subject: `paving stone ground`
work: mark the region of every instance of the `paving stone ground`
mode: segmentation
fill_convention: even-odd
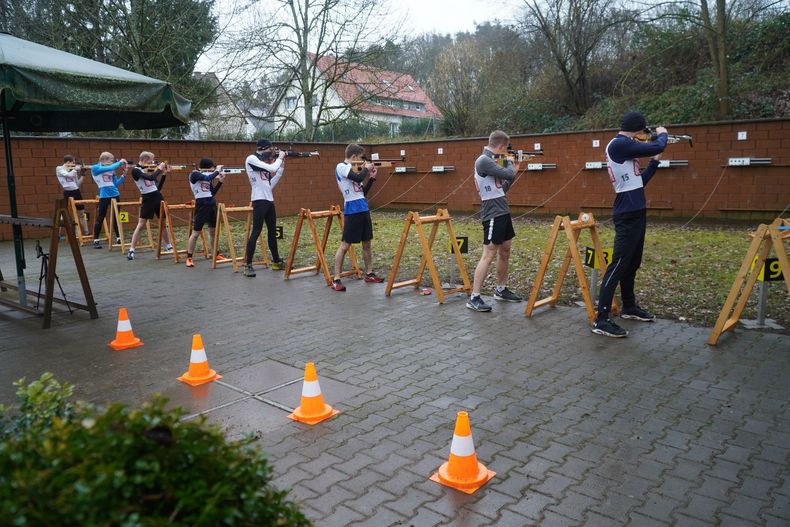
[[[524,304],[495,303],[493,313],[472,313],[458,294],[439,306],[435,298],[401,288],[385,298],[383,285],[347,279],[348,292],[336,293],[324,285],[323,278],[305,274],[284,282],[281,273],[262,268],[252,280],[226,269],[213,270],[201,259],[191,271],[141,250],[132,263],[118,253],[83,248],[101,318],[91,321],[85,313],[55,315],[52,329],[40,330],[40,320],[0,308],[0,403],[14,402],[12,382],[20,377],[35,378],[47,370],[76,386],[77,397],[96,402],[122,401],[136,406],[158,391],[193,414],[204,413],[234,437],[257,432],[273,463],[277,485],[287,488],[317,526],[368,526],[683,525],[790,526],[790,335],[740,330],[724,335],[715,349],[705,344],[710,330],[663,319],[653,323],[621,322],[632,334],[624,340],[591,335],[583,309],[571,307],[543,310],[530,319],[523,317]],[[447,458],[457,410],[469,411],[478,459],[498,475],[472,496],[429,482],[428,478]],[[310,427],[286,419],[287,410],[298,405],[303,368],[306,361],[315,361],[324,395],[342,413],[318,426]],[[208,386],[193,389],[175,380],[188,366],[192,333],[202,333],[210,363],[225,378]],[[106,345],[115,335],[117,311],[127,306],[135,333],[146,345],[117,353]],[[64,246],[58,268],[67,296],[78,299],[78,282]],[[0,267],[8,280],[15,278],[11,245],[0,243]],[[37,289],[39,263],[28,240],[28,286]]]

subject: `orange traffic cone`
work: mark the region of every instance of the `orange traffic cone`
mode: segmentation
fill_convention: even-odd
[[[321,391],[314,364],[311,362],[306,364],[301,400],[300,406],[295,409],[288,417],[294,420],[312,425],[318,423],[335,415],[339,412],[324,402],[324,398]]]
[[[457,419],[448,462],[441,465],[437,472],[429,478],[433,481],[451,487],[466,493],[471,494],[481,487],[496,474],[477,461],[476,454],[467,412],[462,411],[457,413]]]
[[[131,324],[129,320],[127,311],[125,307],[120,307],[117,324],[116,338],[108,344],[110,347],[116,350],[123,350],[144,345],[139,338],[135,337],[132,330]]]
[[[196,386],[210,382],[221,377],[215,370],[210,369],[203,343],[202,338],[200,334],[193,335],[190,363],[188,371],[176,379],[193,386]]]

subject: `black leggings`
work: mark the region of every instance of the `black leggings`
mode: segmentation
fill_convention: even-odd
[[[257,200],[252,202],[253,210],[253,222],[250,237],[247,243],[246,254],[246,262],[249,266],[252,262],[256,244],[260,235],[265,221],[267,229],[267,243],[272,256],[272,261],[277,262],[281,261],[279,256],[276,235],[276,217],[275,206],[272,201],[264,200]]]
[[[111,205],[111,200],[114,199],[118,200],[121,198],[117,197],[115,198],[100,198],[99,200],[97,217],[94,226],[94,239],[98,239],[100,234],[101,227],[104,220]],[[116,237],[120,237],[117,222],[113,222],[113,226]]]
[[[636,273],[640,266],[642,260],[646,228],[646,209],[633,213],[627,213],[613,217],[615,232],[612,261],[602,279],[598,309],[598,319],[608,318],[610,313],[612,301],[617,285],[620,284],[623,308],[631,308],[636,306],[634,286]]]

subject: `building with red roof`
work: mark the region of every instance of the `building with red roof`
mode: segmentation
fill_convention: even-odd
[[[317,59],[312,54],[311,59],[317,87],[313,107],[314,123],[318,126],[337,120],[354,116],[365,122],[388,124],[391,135],[396,135],[403,121],[409,119],[421,119],[442,120],[442,114],[428,96],[410,75],[376,68],[357,63],[339,60],[331,56],[324,56]],[[293,76],[275,100],[268,118],[273,128],[286,133],[304,128],[304,103],[296,80]]]

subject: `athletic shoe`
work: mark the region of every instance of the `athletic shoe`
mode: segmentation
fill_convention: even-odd
[[[343,285],[339,279],[334,279],[330,285],[330,287],[334,290],[340,292],[346,291],[346,287]]]
[[[466,307],[475,311],[482,312],[489,312],[493,309],[489,305],[484,302],[481,296],[476,296],[474,297],[470,297],[466,304]]]
[[[226,258],[221,252],[217,252],[219,253],[216,253],[216,259],[217,261],[226,259]]]
[[[166,250],[164,251],[172,251],[173,249],[173,245],[171,244],[167,244],[164,249]]]
[[[274,270],[283,270],[284,268],[284,263],[281,259],[280,261],[271,263],[271,269]]]
[[[620,317],[626,319],[632,319],[642,321],[651,322],[655,321],[655,315],[637,306],[630,308],[623,308],[620,314]]]
[[[372,272],[365,275],[364,280],[367,283],[380,283],[384,282],[384,279],[378,276],[373,272]]]
[[[94,240],[93,243],[93,248],[96,249],[102,249],[102,247],[99,240]]]
[[[608,318],[596,321],[591,329],[593,333],[615,338],[622,338],[628,336],[628,331],[622,328],[612,321],[612,320]]]
[[[506,287],[500,291],[495,291],[494,296],[495,300],[514,302],[518,302],[522,301],[522,298],[515,294]]]
[[[193,258],[189,257],[187,257],[185,267],[192,268],[196,265],[194,265]]]
[[[116,237],[115,242],[116,245],[120,245],[121,243],[121,239],[120,237]]]
[[[133,250],[129,250],[127,254],[127,259],[130,260],[130,261],[135,259],[135,251]]]
[[[243,271],[243,275],[246,277],[256,277],[256,273],[252,265],[245,265]]]

